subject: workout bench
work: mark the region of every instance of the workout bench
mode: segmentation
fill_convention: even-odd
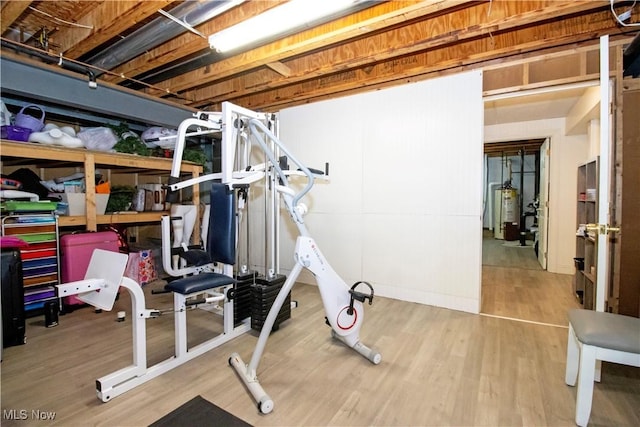
[[[595,361],[603,361],[640,367],[640,318],[631,317],[617,314],[580,309],[571,309],[569,313],[569,326],[565,380],[566,384],[573,386],[578,382],[575,421],[578,426],[586,426],[589,420],[592,403],[594,381],[600,381],[600,364]]]

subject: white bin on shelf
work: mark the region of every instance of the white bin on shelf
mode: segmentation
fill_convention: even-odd
[[[86,193],[62,193],[62,201],[68,203],[68,215],[73,216],[82,216],[86,215]],[[109,194],[96,194],[96,214],[101,215],[105,214],[107,204],[109,198]]]

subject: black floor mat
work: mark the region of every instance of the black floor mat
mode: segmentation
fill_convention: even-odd
[[[198,427],[214,427],[218,426],[231,427],[251,427],[251,425],[220,408],[200,396],[197,396],[158,420],[151,424],[150,427],[177,427],[181,426]]]

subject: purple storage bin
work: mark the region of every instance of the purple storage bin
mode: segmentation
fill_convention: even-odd
[[[3,139],[25,142],[28,141],[30,135],[32,131],[29,129],[16,126],[1,126],[0,137]]]

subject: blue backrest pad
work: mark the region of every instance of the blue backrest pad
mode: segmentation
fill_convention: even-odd
[[[213,261],[220,262],[226,264],[235,264],[236,234],[235,195],[233,190],[229,189],[227,185],[220,183],[212,183],[210,198],[210,210],[209,227],[207,247]]]

